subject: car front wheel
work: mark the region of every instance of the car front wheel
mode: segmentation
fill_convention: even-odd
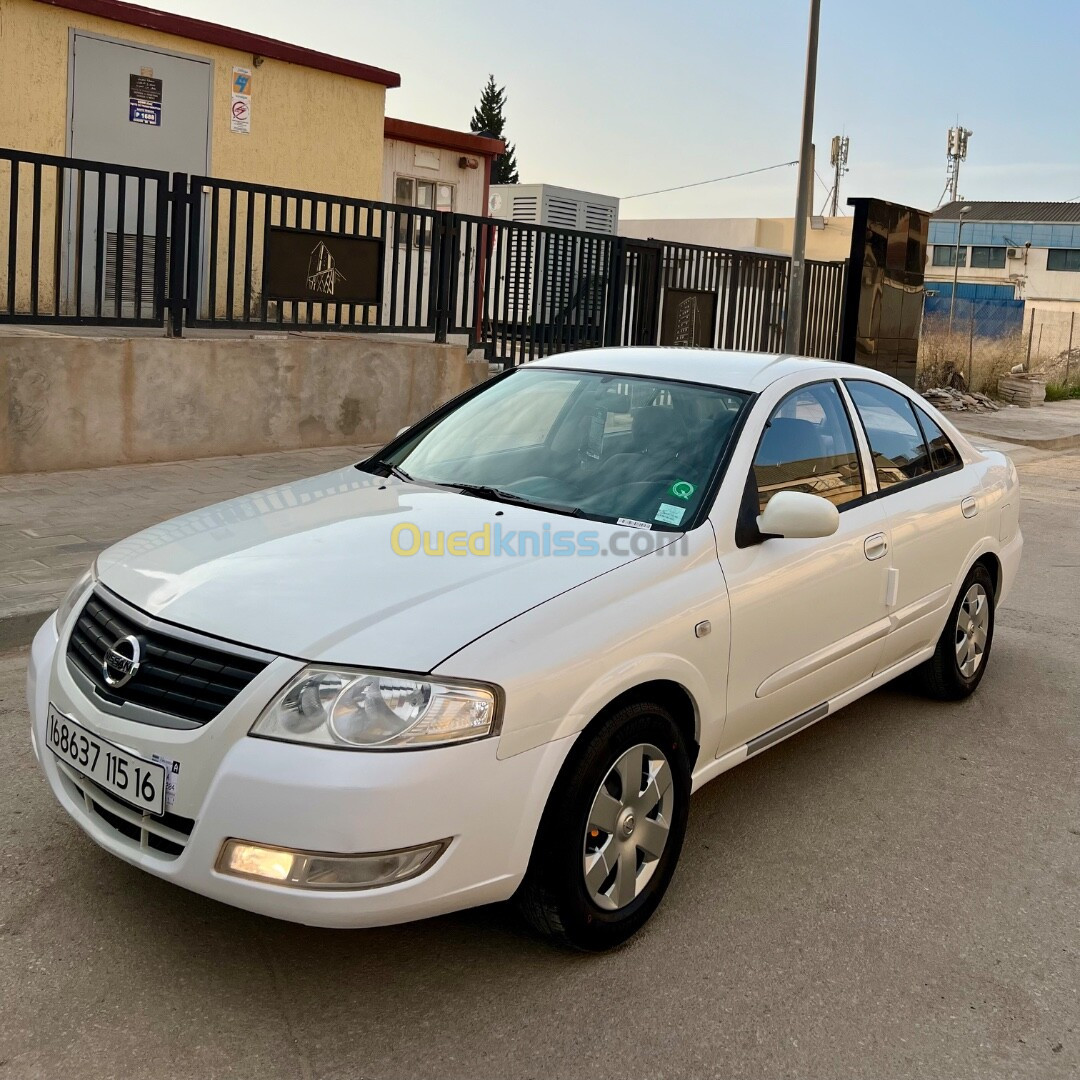
[[[919,670],[925,690],[931,696],[941,700],[960,700],[975,691],[985,672],[993,640],[994,624],[994,585],[989,573],[983,565],[977,563],[964,581],[933,655]]]
[[[685,834],[690,792],[690,764],[685,738],[669,711],[657,704],[637,701],[615,711],[573,751],[552,792],[539,829],[529,869],[516,898],[519,909],[532,927],[566,944],[588,951],[602,951],[622,943],[640,928],[658,907],[673,875]]]

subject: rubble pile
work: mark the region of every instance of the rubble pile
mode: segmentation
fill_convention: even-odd
[[[1000,410],[1000,406],[986,395],[978,392],[968,392],[948,387],[940,387],[923,391],[922,396],[940,410],[984,412]]]

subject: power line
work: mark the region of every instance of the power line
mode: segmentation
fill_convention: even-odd
[[[728,180],[765,172],[781,168],[798,165],[798,160],[793,160],[760,168],[752,169],[707,180],[621,197],[623,201],[702,186]]]

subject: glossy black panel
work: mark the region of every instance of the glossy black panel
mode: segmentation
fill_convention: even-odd
[[[855,198],[848,201],[854,208],[853,232],[843,318],[841,359],[895,375],[908,385],[914,385],[915,363],[922,318],[925,258],[929,220],[928,212],[878,199]]]

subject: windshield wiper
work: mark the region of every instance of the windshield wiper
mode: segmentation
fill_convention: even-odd
[[[576,507],[547,503],[530,498],[492,486],[470,484],[455,482],[452,486],[465,493],[494,501],[576,517],[585,517],[585,513],[580,507]]]
[[[407,482],[416,482],[412,476],[404,470],[397,466],[383,459],[370,459],[360,464],[367,469],[371,467],[371,472],[375,469],[382,470],[376,475],[393,476],[400,480]]]

